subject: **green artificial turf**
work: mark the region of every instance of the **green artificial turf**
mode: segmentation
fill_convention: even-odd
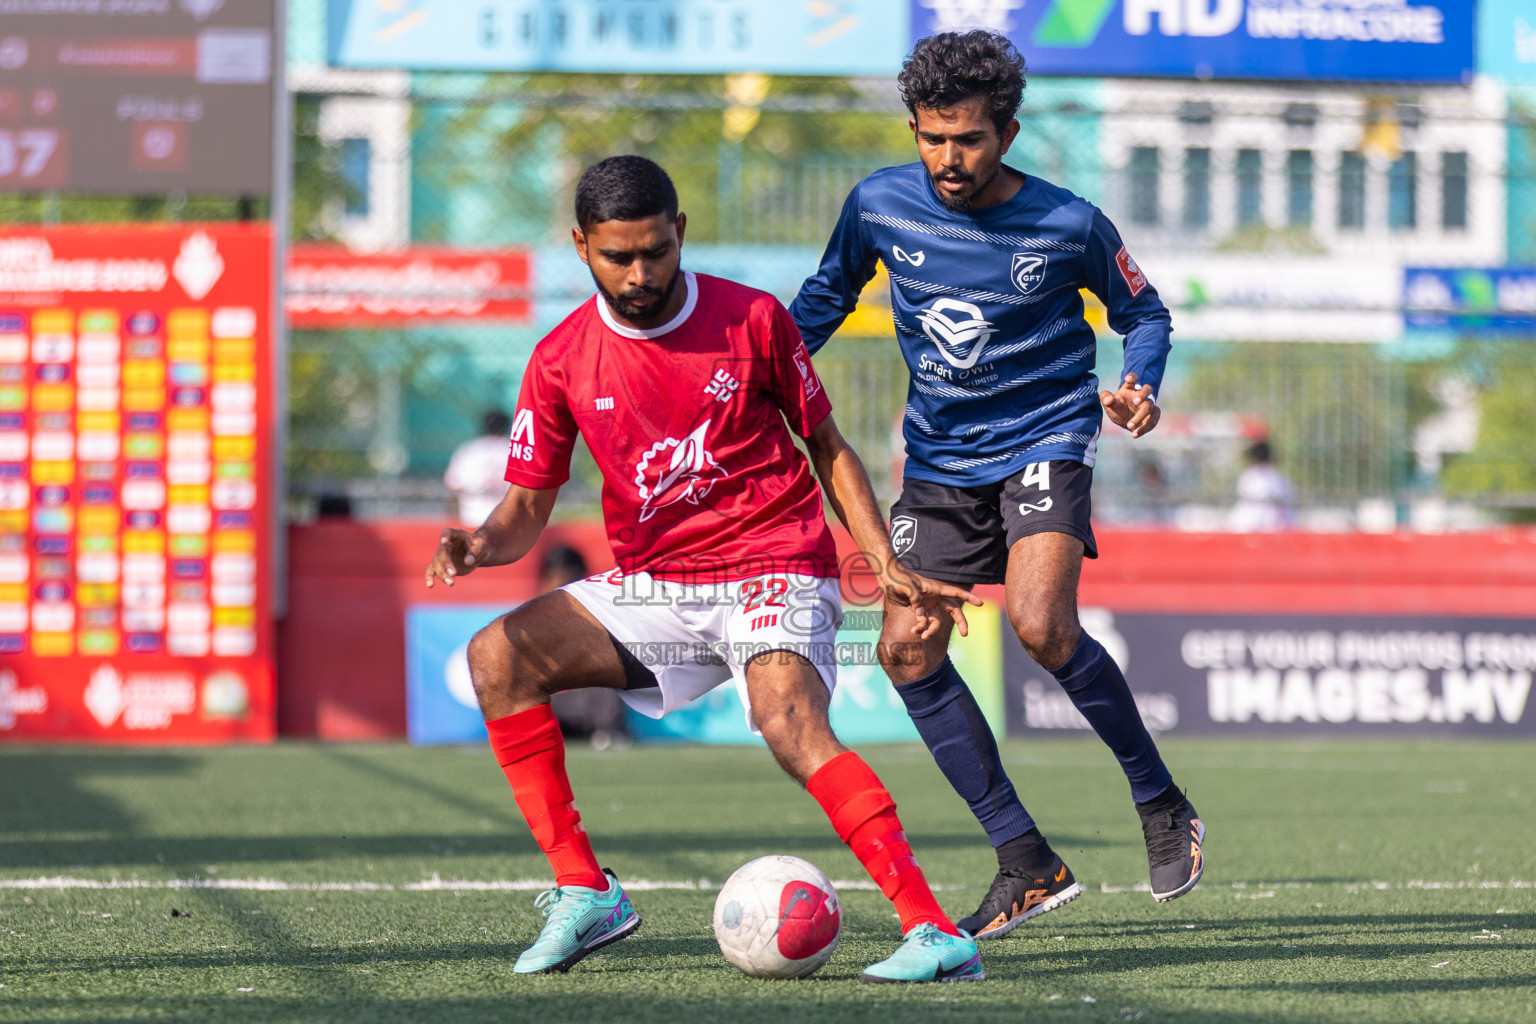
[[[1536,1021],[1536,746],[1512,743],[1165,741],[1164,752],[1208,824],[1206,879],[1195,892],[1164,906],[1132,887],[1146,878],[1142,835],[1112,757],[1092,739],[1006,745],[1005,758],[1028,805],[1088,890],[1079,900],[982,947],[988,981],[974,985],[862,986],[859,971],[895,947],[897,926],[878,892],[846,888],[844,936],[830,964],[808,981],[766,982],[744,978],[719,956],[709,928],[714,886],[747,858],[778,851],[809,858],[836,880],[864,878],[811,799],[780,774],[763,749],[644,748],[599,752],[575,745],[568,760],[578,800],[600,856],[622,879],[698,886],[631,893],[645,923],[639,933],[558,976],[514,977],[511,962],[541,925],[532,893],[452,885],[548,878],[496,765],[484,749],[296,745],[214,750],[0,749],[0,1021],[733,1021],[1236,1021]],[[971,912],[994,869],[984,837],[921,748],[875,746],[861,751],[894,792],[917,853],[948,912]],[[140,888],[62,888],[38,879],[142,881]],[[185,879],[220,880],[231,888],[153,888]]]

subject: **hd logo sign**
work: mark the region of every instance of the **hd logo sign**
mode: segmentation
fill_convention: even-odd
[[[1460,82],[1473,68],[1474,0],[1030,0],[913,0],[913,42],[932,33],[983,28],[1006,33],[1025,56],[1031,71],[1048,74],[1380,81]]]

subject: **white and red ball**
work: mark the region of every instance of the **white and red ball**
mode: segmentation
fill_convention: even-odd
[[[799,858],[779,855],[758,858],[742,866],[727,879],[716,900],[713,921],[716,938],[726,959],[749,976],[767,978],[801,978],[809,975],[829,961],[840,935],[842,921],[839,897],[828,878],[813,865]]]

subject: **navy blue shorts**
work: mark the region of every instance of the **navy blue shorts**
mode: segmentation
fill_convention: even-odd
[[[1092,468],[1074,461],[1058,460],[1032,464],[1007,479],[978,487],[957,487],[908,477],[903,480],[903,493],[891,509],[891,538],[894,551],[904,565],[931,578],[952,583],[1004,583],[1010,547],[1023,537],[1044,532],[1064,533],[1082,540],[1087,558],[1099,556],[1090,522]]]

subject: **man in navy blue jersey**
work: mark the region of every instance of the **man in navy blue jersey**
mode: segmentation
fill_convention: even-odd
[[[1139,438],[1158,425],[1156,397],[1170,346],[1170,315],[1106,217],[1088,201],[1002,163],[1020,128],[1015,117],[1024,89],[1024,61],[1004,36],[977,31],[934,35],[919,42],[898,77],[921,162],[882,170],[861,181],[848,198],[817,273],[805,282],[790,311],[814,354],[843,322],[881,261],[888,269],[896,331],[911,377],[903,428],[907,453],[902,495],[890,511],[892,548],[910,569],[955,584],[1005,583],[1009,620],[1028,654],[1055,677],[1123,766],[1144,828],[1153,896],[1163,902],[1189,891],[1201,877],[1204,826],[1164,765],[1116,662],[1078,624],[1077,587],[1083,557],[1098,557],[1088,513],[1096,443],[1103,417]],[[923,643],[914,641],[912,611],[886,604],[881,661],[942,771],[985,827],[999,858],[999,873],[976,913],[959,923],[978,938],[1000,937],[1027,919],[1065,904],[1083,891],[1017,797],[977,703],[947,656],[949,625]],[[1100,390],[1094,374],[1096,338],[1084,319],[1082,287],[1105,302],[1110,326],[1124,337],[1124,368],[1116,390]]]

